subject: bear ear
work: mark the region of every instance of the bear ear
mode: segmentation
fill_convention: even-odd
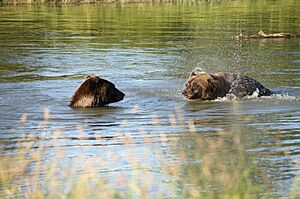
[[[87,79],[91,77],[90,75],[87,75],[86,78]]]
[[[97,76],[96,78],[95,76],[95,82],[97,83],[101,83],[102,84],[103,83],[103,79],[101,79],[101,78]]]

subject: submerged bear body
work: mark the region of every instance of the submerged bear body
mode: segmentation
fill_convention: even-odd
[[[75,108],[84,107],[99,107],[104,106],[111,103],[117,102],[123,100],[125,94],[116,88],[114,84],[107,80],[94,76],[87,76],[86,80],[80,85],[79,86],[72,97],[70,104],[70,106]]]
[[[213,100],[219,97],[224,97],[228,94],[233,94],[240,98],[244,97],[248,95],[252,95],[254,92],[258,91],[258,96],[268,96],[274,93],[268,89],[264,87],[262,84],[250,77],[240,75],[236,74],[228,73],[221,72],[213,74],[209,74],[205,72],[200,72],[198,73],[192,73],[189,77],[186,83],[185,88],[182,93],[186,98],[190,99]]]

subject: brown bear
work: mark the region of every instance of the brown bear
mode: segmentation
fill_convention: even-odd
[[[197,73],[193,72],[191,74],[186,82],[185,87],[182,93],[186,98],[190,99],[213,100],[219,97],[224,97],[228,94],[234,94],[235,96],[240,98],[248,95],[252,95],[256,91],[258,91],[258,96],[268,96],[274,93],[267,88],[266,88],[261,84],[257,81],[249,77],[236,74],[228,73],[221,72],[213,74],[209,74],[205,72],[201,72]]]
[[[84,82],[80,85],[79,86],[72,97],[70,104],[71,107],[99,107],[107,105],[107,104],[117,102],[123,100],[125,94],[116,88],[114,84],[107,80],[99,78],[100,77],[94,76],[87,76]]]

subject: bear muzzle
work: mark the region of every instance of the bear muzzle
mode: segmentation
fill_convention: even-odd
[[[116,99],[115,97],[116,101],[116,102],[121,101],[124,99],[125,95],[124,93],[118,90],[116,93]]]

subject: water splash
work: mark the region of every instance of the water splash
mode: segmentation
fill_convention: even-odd
[[[248,97],[248,95],[242,98],[249,99],[255,99],[259,97],[259,89],[255,89],[257,90],[255,91],[250,95]]]
[[[219,102],[227,102],[241,100],[239,101],[248,100],[256,100],[260,99],[263,101],[267,100],[276,101],[282,101],[297,102],[295,103],[300,102],[300,98],[286,93],[282,94],[274,94],[270,96],[263,96],[259,97],[259,91],[258,89],[250,95],[240,98],[233,94],[228,94],[224,97],[220,97],[212,101]]]
[[[211,101],[220,102],[230,102],[238,100],[239,98],[233,94],[228,94],[224,97],[219,97],[216,99]]]
[[[284,94],[274,94],[270,96],[263,96],[260,98],[265,99],[273,99],[281,101],[299,102],[300,102],[300,98],[295,96],[293,96],[287,93],[282,93]]]
[[[192,73],[197,73],[205,71],[202,67],[198,66],[196,68],[192,70]]]

